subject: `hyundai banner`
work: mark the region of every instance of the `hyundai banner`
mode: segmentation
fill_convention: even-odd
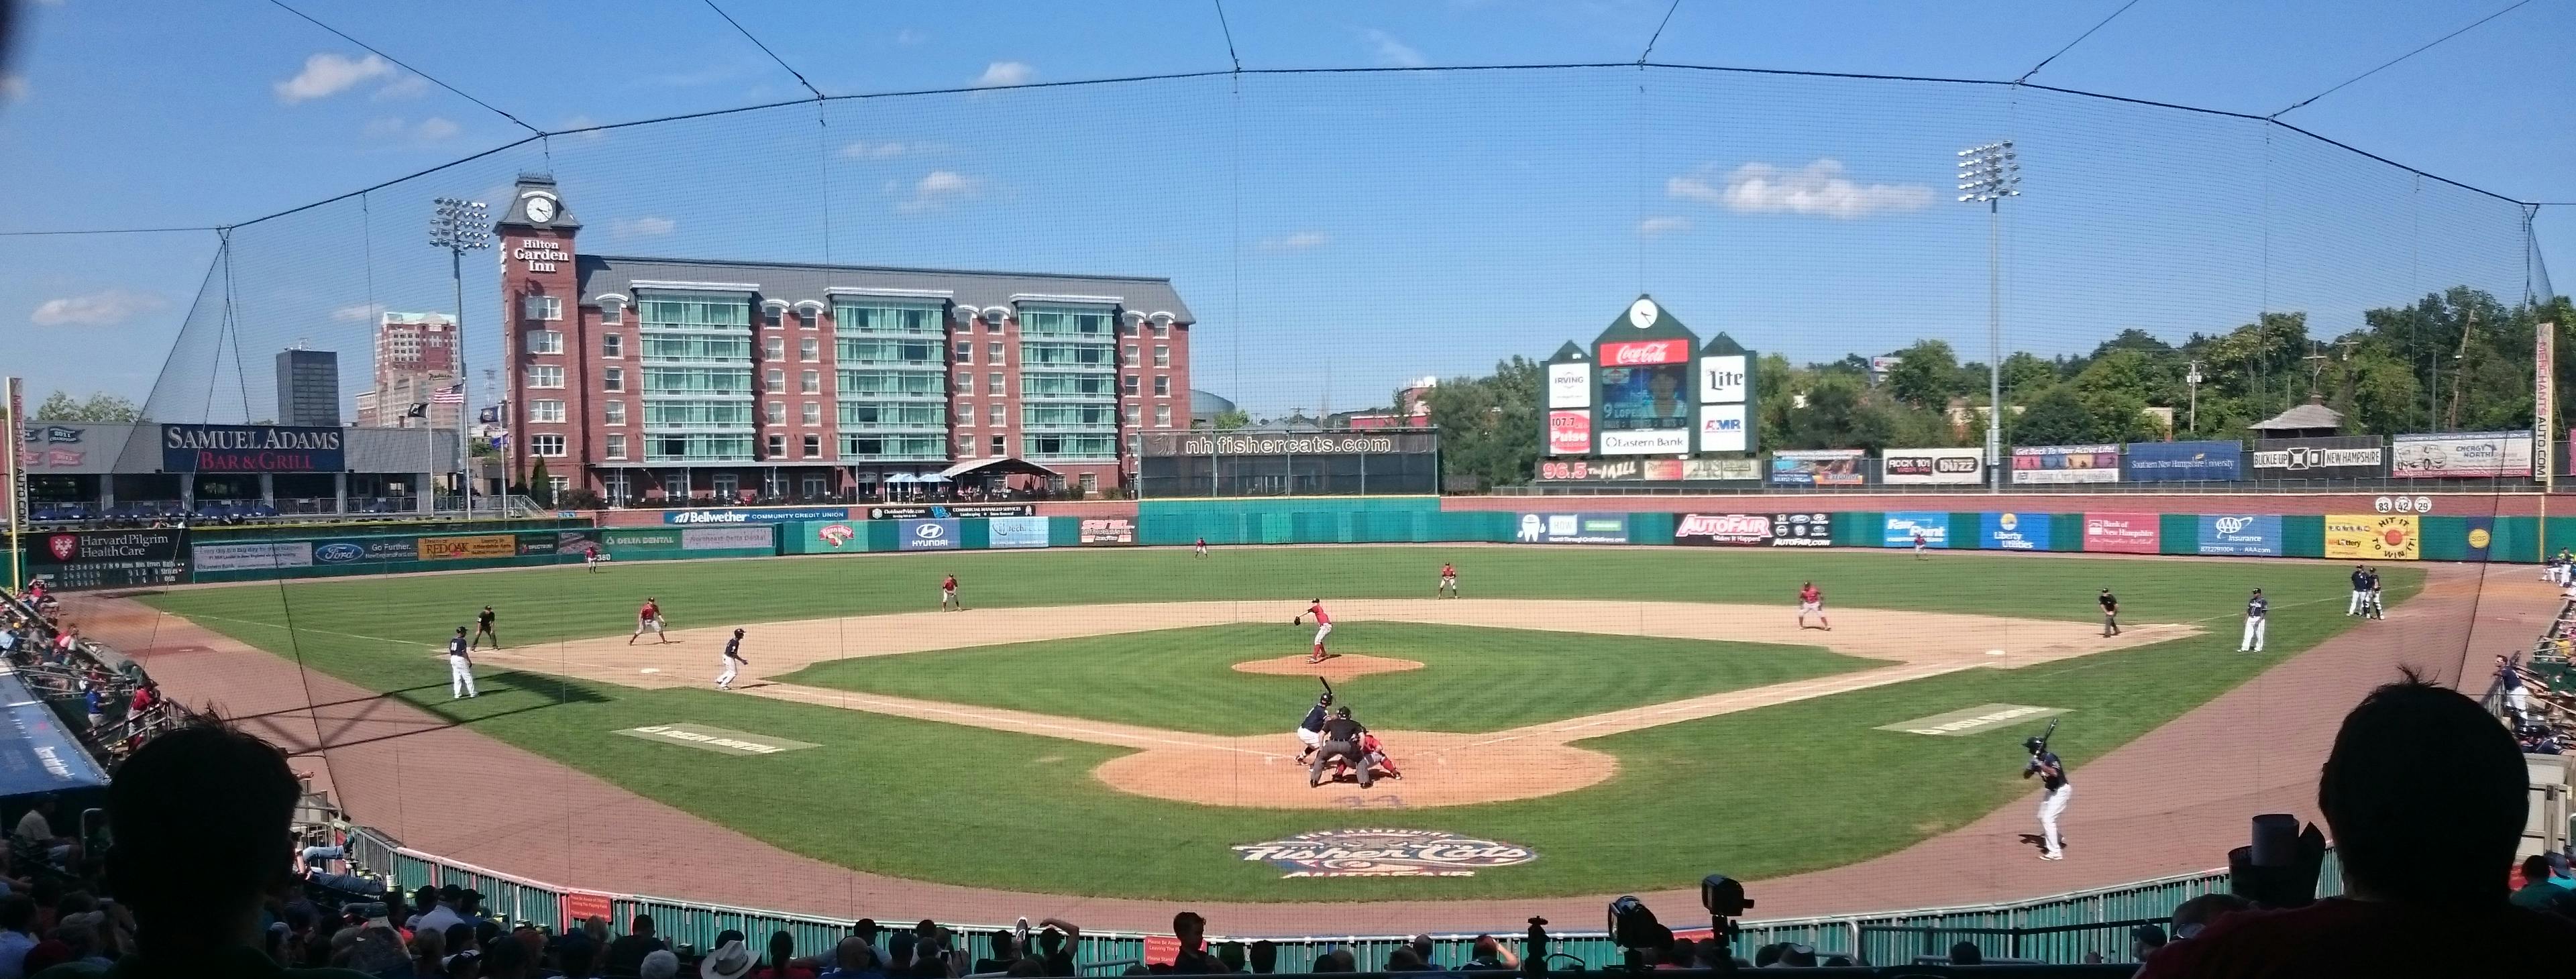
[[[2153,554],[2160,552],[2161,515],[2152,513],[2088,513],[2084,515],[2085,524],[2083,550],[2090,552]]]
[[[1971,448],[1886,449],[1882,451],[1882,483],[1890,485],[1978,485],[1985,481],[1983,469],[1983,449]]]
[[[1980,549],[2047,551],[2052,549],[2052,522],[2050,513],[1989,513],[1980,514]]]
[[[989,534],[989,547],[997,549],[1022,548],[1043,548],[1049,545],[1048,518],[1032,516],[991,517],[988,522]]]
[[[1912,547],[1918,535],[1927,548],[1948,548],[1949,515],[1945,512],[1888,512],[1883,515],[1884,522],[1882,546],[1892,548]]]
[[[2205,555],[2234,556],[2279,556],[2283,554],[2283,521],[2279,515],[2203,515],[2198,518],[2197,554]]]
[[[2017,446],[2012,449],[2010,482],[2019,485],[2037,485],[2111,483],[2119,480],[2119,445],[2098,445],[2050,446]]]
[[[2243,444],[2230,440],[2210,441],[2151,442],[2129,443],[2126,447],[2127,479],[2137,482],[2186,481],[2234,481],[2242,478]]]
[[[1627,515],[1614,513],[1561,514],[1521,514],[1516,540],[1522,543],[1610,543],[1623,544],[1628,542]]]
[[[1780,486],[1858,486],[1865,484],[1865,475],[1861,465],[1866,456],[1865,450],[1801,450],[1775,452],[1771,459],[1768,483]]]
[[[2534,475],[2534,434],[2530,431],[2394,435],[2390,449],[2392,478],[2495,477],[2525,477]]]
[[[897,520],[899,550],[907,551],[955,549],[959,547],[958,536],[959,522],[955,519],[934,519],[930,520]]]

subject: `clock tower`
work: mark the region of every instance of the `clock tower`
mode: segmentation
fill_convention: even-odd
[[[589,458],[584,419],[571,413],[589,407],[583,394],[596,384],[580,353],[595,348],[596,323],[584,322],[573,238],[581,226],[563,201],[551,174],[521,173],[496,224],[504,330],[507,397],[501,421],[507,433],[508,481],[525,477],[535,448],[548,460],[549,476],[571,477],[574,488],[586,484],[580,461]]]

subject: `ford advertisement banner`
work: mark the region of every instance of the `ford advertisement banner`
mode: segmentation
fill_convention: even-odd
[[[1889,485],[1976,485],[1985,482],[1982,448],[1884,449],[1881,454],[1882,483]]]
[[[2237,556],[2279,556],[2283,554],[2283,519],[2277,515],[2203,515],[2198,518],[2197,553],[2204,555]]]
[[[1980,515],[1979,549],[2033,551],[2047,551],[2052,549],[2052,523],[2050,514],[2040,513],[1989,512]]]
[[[1026,548],[1043,548],[1049,546],[1049,527],[1047,518],[1034,516],[989,517],[988,523],[989,535],[988,546],[997,549]]]
[[[2084,515],[2085,524],[2083,550],[2090,552],[2153,554],[2160,553],[2161,516],[2153,513],[2088,513]]]
[[[2378,477],[2384,472],[2386,450],[2377,436],[2340,436],[2287,439],[2263,439],[2256,442],[2249,461],[2250,474],[2256,479],[2341,479]]]
[[[2049,446],[2016,446],[2012,450],[2010,483],[2028,485],[2111,483],[2119,481],[2120,449],[2119,445],[2095,445]]]
[[[1522,543],[1606,543],[1623,544],[1628,542],[1628,522],[1625,514],[1611,513],[1561,514],[1521,514],[1516,539]]]
[[[665,524],[690,525],[772,523],[814,520],[837,520],[849,518],[849,507],[825,507],[821,508],[694,509],[665,511],[663,517]]]
[[[929,520],[902,520],[897,522],[899,549],[905,551],[958,549],[959,523],[954,519],[933,519]]]
[[[2230,440],[2217,441],[2143,442],[2126,445],[2127,480],[2137,482],[2186,481],[2234,481],[2242,478],[2243,444]]]
[[[1768,483],[1780,486],[1860,486],[1866,483],[1862,463],[1866,456],[1866,450],[1799,450],[1775,452],[1771,458]]]
[[[2532,431],[2484,432],[2394,435],[2390,448],[2391,478],[2420,478],[2527,477],[2535,474]]]
[[[1915,536],[1920,535],[1927,548],[1948,548],[1949,515],[1945,512],[1888,512],[1883,515],[1883,531],[1882,546],[1892,548],[1904,548],[1913,546]]]
[[[318,565],[341,565],[403,562],[410,563],[419,561],[418,538],[406,536],[343,539],[314,542],[312,549],[313,562]]]

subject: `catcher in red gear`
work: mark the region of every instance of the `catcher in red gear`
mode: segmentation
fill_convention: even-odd
[[[1360,742],[1360,748],[1364,761],[1377,773],[1376,777],[1402,779],[1402,774],[1383,747],[1378,737],[1373,733],[1363,733]],[[1347,762],[1337,763],[1335,777],[1336,781],[1350,774],[1350,767]]]

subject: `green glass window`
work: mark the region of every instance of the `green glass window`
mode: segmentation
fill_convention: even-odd
[[[944,403],[896,402],[892,403],[865,403],[844,401],[838,407],[839,428],[851,429],[946,428],[948,408]]]
[[[835,305],[835,333],[926,335],[944,335],[945,304],[860,303],[843,303]]]

